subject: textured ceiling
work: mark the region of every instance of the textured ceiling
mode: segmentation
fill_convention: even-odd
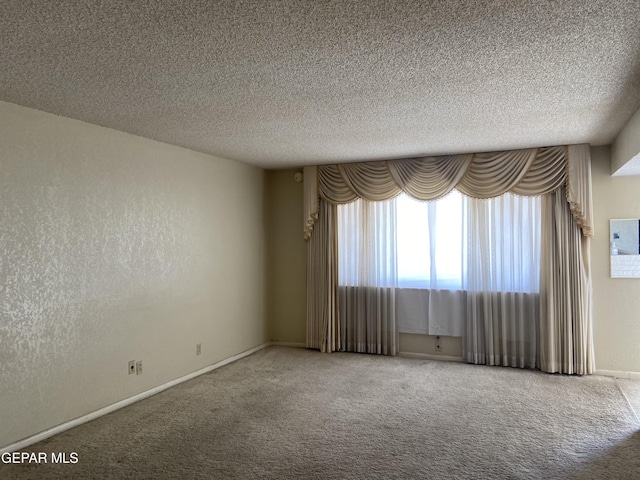
[[[182,0],[135,0],[85,1],[1,0],[0,5],[0,99],[266,168],[588,142],[594,145],[610,143],[640,105],[640,0],[429,1],[411,0],[350,1]]]

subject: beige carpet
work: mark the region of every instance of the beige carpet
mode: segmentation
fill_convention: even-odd
[[[29,452],[78,452],[77,464],[0,465],[0,479],[112,478],[117,479],[249,479],[256,478],[375,479],[400,478],[412,479],[603,478],[615,479],[638,478],[640,470],[640,424],[615,380],[603,377],[570,377],[511,369],[354,354],[326,354],[300,349],[272,347],[126,408],[32,446]]]
[[[640,380],[617,379],[617,382],[620,387],[627,398],[631,406],[635,410],[636,416],[640,420]]]

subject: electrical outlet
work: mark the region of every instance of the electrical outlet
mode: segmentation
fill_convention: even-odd
[[[201,355],[202,350],[201,349],[201,343],[198,343],[196,346],[196,355]]]
[[[438,351],[442,351],[442,346],[440,336],[436,336],[435,347],[437,352]]]
[[[135,366],[136,367],[135,370],[137,375],[139,375],[143,373],[143,365],[142,361],[138,361]]]
[[[136,373],[136,367],[135,360],[131,360],[128,364],[128,374],[130,375]]]

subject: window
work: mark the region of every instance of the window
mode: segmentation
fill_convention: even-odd
[[[431,202],[421,202],[403,194],[397,197],[397,248],[398,286],[410,288],[462,289],[464,245],[463,240],[464,209],[466,205],[466,198],[455,190],[451,194],[437,201]]]
[[[537,292],[539,288],[541,204],[539,197],[521,197],[510,194],[487,200],[467,198],[455,190],[444,198],[431,202],[421,202],[403,194],[389,201],[377,202],[356,201],[338,208],[339,285],[370,285],[439,290],[467,290],[517,292]]]

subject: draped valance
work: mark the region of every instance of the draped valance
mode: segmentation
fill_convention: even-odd
[[[304,239],[309,240],[318,217],[319,199],[335,204],[349,203],[359,198],[375,201],[388,200],[403,192],[419,200],[432,201],[447,195],[454,188],[468,196],[476,198],[492,198],[508,192],[525,196],[538,196],[553,192],[564,186],[571,211],[584,236],[591,237],[593,233],[590,168],[589,145],[583,144],[497,152],[378,161],[345,164],[304,167]]]

